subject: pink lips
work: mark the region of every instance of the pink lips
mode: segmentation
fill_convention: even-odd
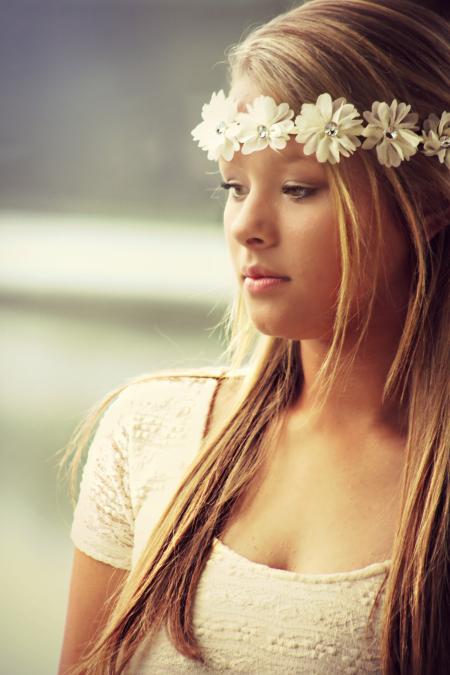
[[[265,277],[274,278],[279,278],[287,280],[290,278],[285,275],[283,275],[275,271],[269,269],[261,265],[251,265],[243,268],[242,273],[244,277],[249,278],[256,279]]]
[[[244,286],[250,293],[257,294],[265,292],[277,287],[290,280],[289,276],[282,275],[261,265],[251,265],[243,268]]]
[[[250,293],[257,294],[268,291],[276,287],[278,287],[290,280],[289,279],[278,277],[264,277],[256,278],[246,277],[244,280],[244,285]]]

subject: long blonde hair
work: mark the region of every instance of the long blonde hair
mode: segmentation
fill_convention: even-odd
[[[408,242],[413,270],[407,312],[397,350],[385,382],[383,401],[398,394],[406,409],[407,438],[399,520],[390,565],[372,610],[385,587],[380,653],[383,675],[438,675],[448,671],[450,660],[450,614],[449,361],[450,303],[448,265],[450,258],[450,188],[447,167],[435,158],[418,153],[395,169],[379,165],[375,152],[359,151],[351,158],[360,162],[373,203],[372,253],[378,261],[383,227],[380,204],[386,198]],[[141,640],[155,635],[165,621],[173,645],[188,658],[204,660],[193,629],[193,606],[196,588],[211,549],[214,536],[219,536],[232,512],[263,466],[266,448],[276,439],[284,413],[300,394],[303,378],[299,341],[258,334],[250,320],[239,291],[223,319],[228,341],[225,355],[232,371],[246,366],[238,397],[219,430],[205,436],[199,451],[150,536],[143,553],[118,592],[109,621],[85,658],[73,669],[73,673],[122,673]],[[325,90],[334,98],[345,96],[360,110],[370,110],[373,101],[405,100],[422,119],[450,109],[450,24],[422,6],[403,0],[312,0],[255,28],[228,50],[230,84],[244,75],[261,91],[299,111],[303,101],[313,101]],[[338,223],[342,275],[331,343],[315,384],[317,406],[322,407],[334,381],[346,374],[367,332],[375,293],[375,279],[359,338],[351,354],[341,355],[348,325],[352,294],[361,274],[361,230],[357,205],[345,157],[339,164],[325,166]],[[119,389],[109,395],[77,432],[72,470],[76,469],[94,424]],[[433,237],[426,237],[431,218],[437,229]]]

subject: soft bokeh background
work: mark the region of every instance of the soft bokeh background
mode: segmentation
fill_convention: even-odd
[[[2,526],[1,578],[3,582],[0,634],[0,672],[10,675],[48,675],[57,671],[65,617],[72,549],[69,537],[71,510],[65,486],[57,487],[55,453],[65,445],[82,415],[108,391],[132,377],[161,368],[216,364],[223,347],[220,332],[212,330],[232,293],[234,281],[222,237],[221,221],[223,200],[210,198],[219,181],[217,168],[193,142],[189,132],[200,120],[201,107],[213,91],[226,86],[225,50],[249,28],[298,3],[272,0],[54,0],[2,0],[0,27],[0,336],[2,459],[0,503]]]

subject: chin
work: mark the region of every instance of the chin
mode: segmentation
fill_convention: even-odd
[[[294,325],[292,321],[285,315],[280,314],[271,316],[262,312],[253,312],[249,311],[249,317],[256,330],[261,333],[268,336],[282,338],[286,340],[325,340],[332,335],[332,331],[329,327],[322,325],[316,325],[312,322],[298,322]],[[292,313],[288,316],[292,317]]]
[[[268,336],[277,337],[287,339],[297,339],[297,333],[288,326],[286,321],[283,321],[283,317],[271,317],[253,316],[250,312],[249,314],[250,318],[256,330],[261,333]]]

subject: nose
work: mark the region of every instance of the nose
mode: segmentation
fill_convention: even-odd
[[[279,236],[277,222],[277,215],[274,207],[263,193],[259,195],[249,193],[243,202],[238,202],[225,210],[224,217],[224,224],[225,228],[234,239],[243,246],[262,247],[273,246],[277,241]]]

